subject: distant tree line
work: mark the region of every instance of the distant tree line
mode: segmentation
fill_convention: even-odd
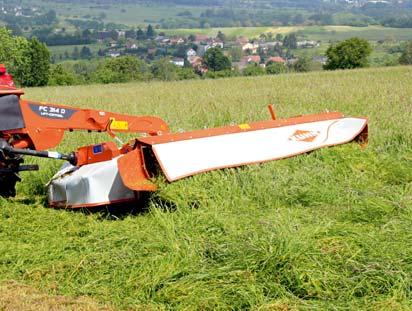
[[[332,9],[320,10],[316,12],[312,9],[306,11],[301,10],[269,9],[271,8],[251,10],[249,9],[220,8],[207,9],[197,16],[188,11],[183,11],[176,14],[176,17],[171,17],[162,19],[158,22],[161,28],[169,29],[178,28],[199,28],[222,27],[251,27],[281,25],[282,26],[305,25],[343,25],[361,27],[378,24],[384,26],[401,28],[412,27],[412,10],[409,8],[405,10],[399,8],[396,10],[382,9],[376,10],[364,8],[363,10],[357,9],[338,11]]]
[[[49,25],[47,26],[53,25],[58,21],[56,13],[54,10],[50,10],[44,14],[29,16],[17,16],[13,14],[6,14],[0,11],[0,20],[14,28],[20,33],[22,28],[28,28],[38,26]]]
[[[209,69],[205,72],[201,73],[187,64],[183,68],[174,65],[169,57],[164,57],[156,60],[149,64],[135,56],[125,56],[88,62],[80,61],[73,65],[54,64],[50,73],[50,85],[62,85],[96,83],[117,83],[135,81],[142,81],[159,80],[168,81],[205,78],[220,78],[242,76],[252,76],[281,74],[293,72],[306,72],[311,70],[312,62],[309,57],[302,57],[287,65],[270,61],[264,68],[260,64],[252,63],[242,70],[233,67],[231,60],[220,48],[209,48],[204,57],[203,67]],[[365,40],[357,38],[352,38],[330,46],[326,52],[328,60],[323,69],[329,70],[361,68],[369,66],[368,59],[372,49],[369,43]],[[412,41],[405,46],[399,60],[400,64],[412,64]]]
[[[133,81],[142,81],[159,80],[168,81],[203,78],[216,78],[240,76],[255,76],[267,74],[280,74],[290,72],[305,72],[311,70],[311,60],[306,57],[302,57],[287,66],[273,62],[267,63],[265,67],[252,63],[241,71],[233,66],[229,57],[225,55],[219,47],[207,49],[201,68],[194,68],[187,62],[184,67],[179,67],[173,64],[170,58],[166,57],[156,59],[150,64],[135,56],[126,56],[89,61],[79,61],[74,63],[50,65],[50,54],[45,44],[34,37],[29,39],[19,36],[12,36],[11,32],[4,27],[0,27],[0,63],[5,63],[19,86],[68,85],[94,83],[119,83]],[[352,38],[330,46],[326,52],[328,60],[324,67],[328,70],[343,69],[350,69],[368,66],[368,57],[373,49],[367,41],[357,38]],[[404,46],[399,62],[406,65],[412,64],[412,41]],[[86,46],[77,51],[86,58],[91,52]]]
[[[82,30],[80,29],[73,33],[66,33],[64,28],[60,32],[56,33],[53,27],[44,27],[37,29],[32,32],[32,36],[36,36],[41,41],[45,43],[49,46],[70,45],[85,45],[94,43],[101,39],[109,39],[117,41],[119,38],[119,33],[116,29],[126,28],[126,26],[117,24],[103,24],[97,29],[91,30],[88,28]],[[137,28],[139,29],[130,29],[125,31],[125,35],[126,39],[130,38],[131,39],[143,40],[152,39],[156,36],[156,32],[153,26],[149,24],[146,29]],[[100,37],[102,32],[104,32],[104,38]],[[102,26],[104,30],[99,30]]]
[[[412,16],[406,16],[401,17],[397,16],[397,17],[384,18],[381,23],[382,25],[386,27],[403,28],[412,28]]]
[[[241,71],[233,66],[229,57],[225,56],[219,47],[208,49],[204,57],[203,68],[207,68],[207,71],[203,71],[198,68],[193,68],[189,63],[182,67],[174,65],[169,57],[163,57],[156,60],[149,64],[143,60],[133,56],[124,56],[87,62],[81,61],[75,64],[60,64],[52,65],[49,84],[52,85],[64,85],[98,83],[120,83],[134,81],[148,81],[155,80],[170,81],[192,79],[218,78],[242,76],[254,76],[268,74],[280,74],[290,72],[305,72],[310,70],[311,63],[308,58],[303,57],[293,64],[287,67],[283,64],[273,63],[269,63],[265,69],[258,64],[251,64]]]

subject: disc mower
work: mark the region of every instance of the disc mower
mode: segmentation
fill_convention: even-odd
[[[141,193],[155,191],[157,187],[152,178],[160,173],[170,182],[202,172],[280,159],[305,153],[319,148],[342,144],[355,140],[361,143],[366,143],[368,134],[367,118],[344,117],[340,112],[331,112],[280,119],[276,118],[273,108],[269,106],[271,116],[269,120],[181,133],[170,133],[169,128],[165,121],[155,116],[133,116],[98,110],[74,108],[70,106],[51,104],[22,99],[23,90],[4,85],[0,89],[0,195],[4,197],[16,196],[15,185],[20,180],[19,172],[40,169],[35,165],[24,165],[24,156],[30,156],[64,160],[65,163],[48,184],[48,199],[51,206],[68,208],[91,207],[127,202],[137,201]],[[78,130],[104,132],[113,138],[113,140],[79,148],[68,154],[48,150],[57,147],[62,140],[65,132]],[[147,134],[121,145],[115,135],[122,132]]]

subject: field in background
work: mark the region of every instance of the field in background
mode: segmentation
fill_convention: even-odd
[[[166,34],[171,35],[183,35],[187,36],[191,34],[202,34],[207,35],[211,37],[216,37],[219,31],[223,32],[227,36],[232,38],[240,36],[244,36],[252,38],[258,36],[263,33],[271,32],[275,34],[279,33],[284,34],[295,32],[305,28],[302,26],[287,26],[283,27],[228,27],[187,29],[165,29],[163,30]]]
[[[173,18],[180,12],[189,11],[195,16],[199,16],[201,12],[205,11],[208,7],[196,6],[189,6],[169,4],[165,5],[152,4],[149,2],[146,4],[126,4],[122,3],[116,4],[71,3],[59,2],[45,2],[41,0],[30,0],[31,5],[45,6],[46,8],[55,10],[61,21],[67,18],[82,18],[86,15],[97,17],[104,12],[105,16],[104,23],[116,23],[131,26],[146,25],[148,22],[155,23],[162,19]],[[28,2],[27,0],[22,1]]]
[[[96,53],[98,52],[100,48],[105,48],[107,47],[103,44],[97,43],[96,44],[78,45],[73,45],[53,46],[48,46],[48,48],[52,54],[62,54],[67,51],[69,54],[73,51],[76,46],[80,52],[83,46],[88,46],[92,53]]]
[[[60,21],[61,27],[65,27],[68,32],[72,32],[76,29],[70,24],[64,21],[67,19],[92,19],[104,14],[103,22],[108,23],[115,23],[135,27],[145,27],[148,23],[157,24],[162,20],[173,19],[179,18],[179,14],[184,12],[192,14],[193,17],[199,17],[201,13],[211,7],[193,6],[169,4],[168,5],[152,3],[126,4],[94,4],[70,3],[39,0],[23,0],[23,3],[28,3],[32,6],[38,6],[48,10],[52,9],[56,11]],[[349,26],[298,26],[270,27],[265,26],[261,27],[243,27],[184,29],[163,29],[169,34],[189,35],[193,33],[206,34],[215,37],[219,29],[229,36],[239,36],[256,37],[265,32],[280,33],[284,34],[299,31],[309,36],[311,40],[331,41],[342,40],[355,36],[359,36],[372,41],[383,40],[388,38],[398,40],[412,40],[412,29],[408,28],[392,28],[380,26],[355,27]],[[281,8],[282,12],[301,14],[305,15],[305,10],[297,10]],[[248,11],[256,13],[259,9],[253,8]],[[242,9],[234,7],[234,11]]]
[[[286,34],[294,32],[305,35],[309,40],[319,40],[323,42],[344,40],[356,36],[371,41],[375,41],[388,39],[395,40],[412,40],[412,29],[408,28],[393,28],[378,26],[359,27],[343,26],[288,26],[284,27],[237,27],[219,28],[197,29],[177,29],[163,30],[168,34],[188,35],[191,34],[205,34],[214,37],[217,35],[218,31],[221,31],[230,37],[245,36],[251,38],[258,38],[260,34],[272,32],[274,34]]]
[[[60,164],[42,159],[42,172],[26,174],[19,188],[20,195],[14,200],[0,200],[0,284],[10,284],[11,279],[54,297],[66,296],[65,301],[86,296],[93,300],[91,310],[98,303],[116,308],[149,310],[166,309],[243,309],[266,310],[323,309],[407,310],[411,308],[412,266],[411,256],[412,196],[412,108],[412,67],[387,68],[198,81],[144,83],[27,89],[26,98],[136,114],[152,114],[164,118],[174,131],[195,129],[269,118],[266,103],[273,103],[281,117],[337,109],[348,115],[370,117],[370,142],[366,150],[351,144],[316,151],[302,156],[264,164],[212,172],[169,184],[159,178],[160,191],[152,196],[141,214],[118,219],[101,215],[45,208],[45,183]],[[104,136],[68,133],[60,151],[72,150],[80,145],[108,138]]]

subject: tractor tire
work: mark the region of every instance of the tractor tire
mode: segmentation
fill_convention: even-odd
[[[20,179],[18,175],[14,173],[1,173],[0,176],[0,196],[5,198],[14,197],[16,196],[16,191],[15,186],[18,181],[20,181]]]

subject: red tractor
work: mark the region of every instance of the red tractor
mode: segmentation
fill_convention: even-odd
[[[0,85],[6,85],[4,86],[14,87],[15,85],[13,79],[13,77],[8,73],[6,68],[4,64],[0,64]]]

